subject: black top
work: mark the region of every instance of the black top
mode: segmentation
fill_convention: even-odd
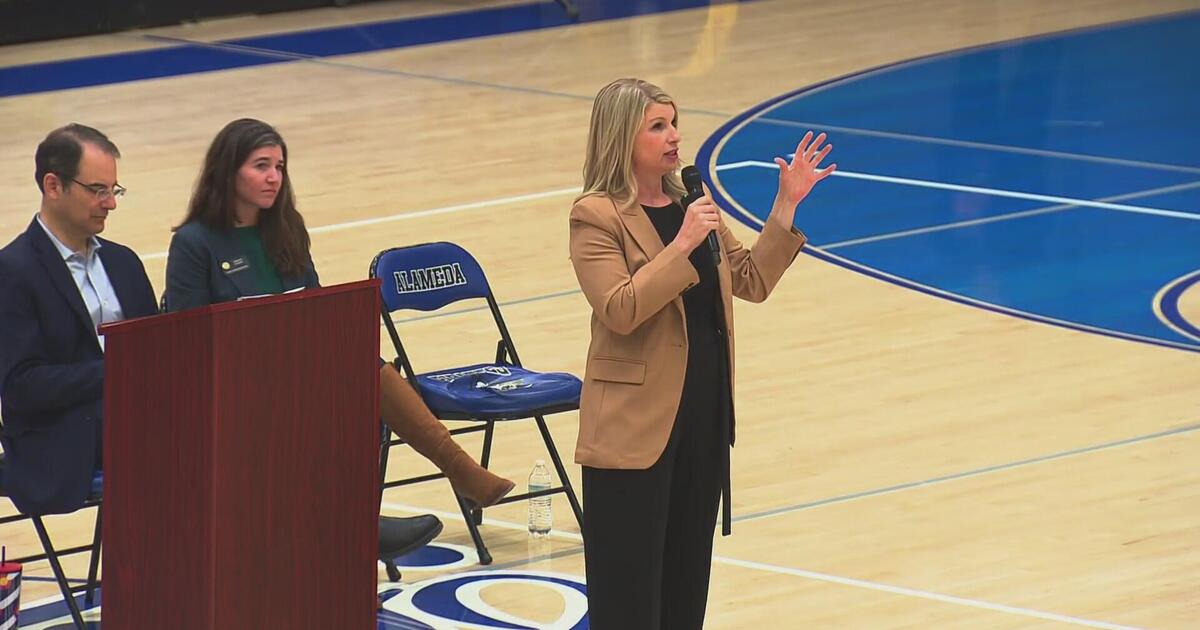
[[[721,436],[712,456],[721,468],[722,535],[731,534],[731,494],[729,448],[732,443],[732,400],[728,367],[728,346],[724,339],[726,330],[717,271],[706,241],[702,241],[688,256],[699,277],[699,282],[683,293],[688,345],[686,374],[676,423],[704,423],[716,428],[716,435]],[[665,246],[670,246],[682,226],[683,210],[677,202],[663,207],[642,206]]]
[[[694,350],[698,347],[706,348],[717,345],[717,341],[723,337],[724,324],[718,310],[721,306],[719,291],[719,282],[706,241],[702,241],[688,256],[699,277],[700,282],[683,293],[689,346]],[[664,207],[643,207],[665,246],[670,246],[682,226],[683,211],[677,202]]]

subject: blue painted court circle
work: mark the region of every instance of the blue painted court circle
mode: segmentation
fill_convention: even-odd
[[[760,228],[777,187],[775,156],[786,156],[806,130],[826,131],[835,147],[831,158],[840,168],[800,205],[795,223],[810,237],[809,254],[886,281],[960,303],[1077,330],[1192,351],[1200,351],[1196,312],[1180,306],[1200,265],[1200,158],[1193,145],[1200,131],[1200,76],[1186,60],[1200,58],[1200,13],[1188,13],[991,45],[921,58],[844,77],[776,97],[732,118],[704,142],[696,160],[720,205],[739,221]],[[1133,105],[1127,97],[1131,90],[1140,95]]]

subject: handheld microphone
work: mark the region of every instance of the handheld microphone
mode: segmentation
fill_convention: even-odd
[[[681,175],[686,191],[686,195],[681,202],[685,211],[694,202],[704,196],[701,176],[699,170],[693,165],[689,165],[682,170]],[[720,246],[715,229],[708,234],[706,239],[711,253],[714,267],[720,264]]]

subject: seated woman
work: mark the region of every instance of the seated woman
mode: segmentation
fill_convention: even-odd
[[[287,147],[279,133],[265,122],[242,118],[226,125],[217,135],[208,150],[184,220],[175,230],[167,258],[166,307],[171,312],[234,300],[243,296],[281,293],[295,288],[320,286],[310,255],[310,240],[302,216],[298,213],[287,169]],[[443,423],[434,416],[416,392],[391,364],[382,364],[380,374],[381,417],[388,427],[446,474],[455,492],[475,506],[490,506],[514,489],[514,483],[485,469],[455,443]]]

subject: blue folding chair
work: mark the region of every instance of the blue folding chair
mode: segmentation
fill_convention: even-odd
[[[101,545],[101,499],[103,483],[103,472],[97,472],[93,479],[90,495],[82,507],[97,507],[93,539],[90,545],[81,545],[60,550],[56,550],[50,538],[41,516],[36,514],[18,514],[0,517],[0,526],[27,519],[33,522],[44,553],[12,558],[11,561],[23,564],[44,560],[48,561],[74,624],[78,630],[85,630],[89,627],[84,621],[75,597],[76,592],[85,592],[84,603],[90,607],[94,602],[94,594],[100,583],[97,577],[99,565]],[[87,581],[83,584],[71,585],[66,577],[60,561],[61,557],[85,552],[91,552]],[[0,450],[0,497],[8,497],[5,480],[5,454]],[[4,426],[0,424],[0,432]]]
[[[473,256],[456,244],[441,242],[388,249],[377,255],[371,264],[369,277],[381,279],[382,318],[397,355],[396,366],[439,419],[473,421],[470,425],[450,430],[452,435],[484,431],[484,438],[480,464],[486,468],[490,459],[495,422],[533,418],[562,485],[545,490],[508,496],[499,503],[509,503],[557,493],[565,494],[581,527],[583,512],[543,416],[578,409],[582,382],[575,376],[559,372],[536,372],[523,367],[483,270]],[[417,374],[397,331],[391,315],[399,310],[435,311],[453,303],[470,299],[485,299],[499,334],[494,361]],[[459,497],[459,504],[482,565],[493,562],[477,527],[482,521],[482,510],[473,510]],[[440,473],[388,481],[386,475],[388,447],[404,442],[389,435],[385,441],[380,463],[382,487],[391,488],[445,477]]]

